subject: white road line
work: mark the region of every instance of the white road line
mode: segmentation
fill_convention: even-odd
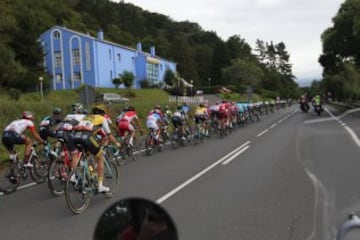
[[[249,147],[250,148],[249,144],[248,146],[245,147],[235,154],[223,162],[222,165],[225,165],[229,163],[239,155],[246,151]]]
[[[18,187],[17,190],[19,190],[27,188],[38,184],[35,182],[31,182],[33,183],[26,184]]]
[[[248,141],[243,144],[235,149],[231,152],[226,155],[217,161],[198,173],[192,177],[175,188],[161,197],[157,200],[156,199],[156,203],[160,204],[168,199],[187,186],[215,167],[225,160],[230,156],[248,145],[252,141]]]
[[[271,124],[270,129],[271,129],[277,126],[277,123],[276,123],[272,125]]]
[[[349,127],[348,126],[344,126],[344,127],[353,139],[356,144],[360,147],[360,141],[358,137],[354,131]]]
[[[265,129],[265,130],[258,134],[257,137],[259,137],[263,135],[264,134],[269,131],[269,129]]]

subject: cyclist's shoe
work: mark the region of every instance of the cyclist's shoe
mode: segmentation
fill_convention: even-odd
[[[98,186],[98,192],[102,193],[106,193],[110,192],[110,188],[103,185],[102,186]]]
[[[26,164],[25,162],[23,166],[27,168],[32,168],[33,166],[33,164],[31,162],[27,162]]]
[[[17,181],[16,177],[12,174],[11,173],[6,176],[9,180],[11,182],[9,183],[16,184],[17,182]]]
[[[186,138],[183,136],[180,138],[184,141],[186,141]]]
[[[77,184],[78,179],[77,181],[75,174],[72,174],[70,180],[70,182],[74,183],[72,184]]]

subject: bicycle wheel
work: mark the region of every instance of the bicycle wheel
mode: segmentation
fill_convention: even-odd
[[[145,152],[148,156],[152,155],[153,151],[154,143],[153,144],[154,140],[152,136],[150,135],[152,134],[148,134],[145,140]]]
[[[61,160],[53,160],[50,165],[48,175],[48,181],[47,181],[50,193],[54,195],[55,196],[59,196],[63,194],[65,189],[66,181],[70,172],[70,170],[68,166]]]
[[[43,164],[41,159],[37,156],[32,156],[30,161],[33,165],[33,167],[28,169],[29,172],[32,180],[39,184],[45,182],[45,181],[47,178],[48,168],[47,164]]]
[[[104,185],[110,188],[110,194],[112,194],[116,193],[119,189],[120,185],[120,181],[118,169],[115,164],[106,160],[104,160],[104,177],[103,181]]]
[[[89,206],[91,201],[91,197],[92,191],[88,189],[89,182],[87,176],[84,171],[84,167],[77,167],[72,171],[71,171],[66,182],[65,189],[65,197],[67,205],[70,211],[76,214],[80,214],[84,212]]]
[[[19,175],[17,166],[13,165],[13,161],[11,160],[5,160],[0,163],[0,191],[4,192],[5,193],[10,193],[15,191],[19,185],[20,183]]]
[[[34,179],[37,183],[41,183],[45,181],[47,178],[51,162],[50,156],[46,154],[47,153],[43,150],[40,150],[37,157],[33,157],[32,159],[33,165],[34,163],[33,171],[36,176],[36,179],[40,180],[38,181]]]

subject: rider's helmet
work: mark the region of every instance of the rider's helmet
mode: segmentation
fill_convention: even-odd
[[[135,108],[132,106],[128,106],[128,111],[135,111]]]
[[[22,114],[22,118],[24,119],[33,120],[34,118],[34,116],[32,112],[28,111],[24,111]]]
[[[82,104],[80,103],[74,103],[76,104],[72,104],[72,109],[73,113],[77,113],[79,114],[84,113],[84,109],[85,110]]]
[[[165,105],[164,108],[164,110],[169,110],[169,109],[168,105]]]
[[[124,106],[122,110],[124,112],[130,111],[129,110],[129,106]]]
[[[205,104],[202,102],[200,102],[199,105],[199,107],[205,107]]]
[[[97,105],[92,109],[92,113],[94,114],[105,115],[107,112],[107,110],[105,106],[106,105],[100,104],[98,105]]]
[[[60,122],[62,119],[62,109],[60,108],[54,108],[52,114],[53,112],[53,118],[56,122]]]
[[[54,108],[52,113],[54,114],[52,115],[61,115],[62,113],[62,109],[60,108]]]
[[[154,109],[156,109],[160,110],[161,108],[162,107],[158,104],[157,103],[154,107]]]

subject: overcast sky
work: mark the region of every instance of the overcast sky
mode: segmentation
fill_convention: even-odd
[[[254,48],[256,39],[277,43],[283,40],[290,55],[290,61],[293,65],[293,73],[300,81],[304,79],[318,79],[321,77],[322,69],[317,60],[322,51],[320,36],[324,30],[333,25],[331,20],[336,14],[344,0],[175,0],[125,0],[124,2],[133,4],[151,12],[156,12],[167,16],[176,21],[188,21],[198,23],[204,30],[211,31],[215,31],[223,40],[227,40],[228,36],[239,35],[249,44]]]

